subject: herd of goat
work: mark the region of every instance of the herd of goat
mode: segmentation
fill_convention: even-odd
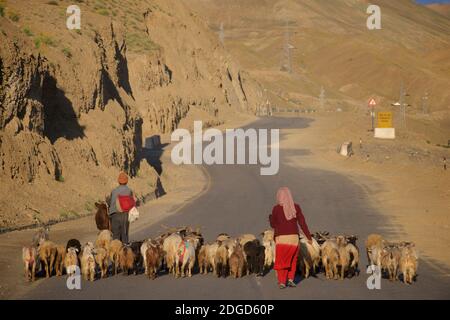
[[[191,277],[195,269],[202,275],[210,272],[219,277],[231,276],[237,278],[253,273],[261,277],[273,267],[275,260],[275,249],[274,234],[272,230],[267,230],[261,233],[261,241],[251,234],[245,234],[234,238],[225,233],[218,235],[214,242],[206,244],[200,231],[187,227],[180,227],[167,230],[156,238],[124,244],[118,240],[113,240],[110,230],[100,231],[95,242],[87,242],[83,247],[77,239],[70,239],[66,245],[58,245],[49,240],[48,229],[42,229],[35,234],[32,245],[22,249],[26,280],[34,281],[36,273],[41,269],[47,278],[54,274],[62,276],[65,268],[66,275],[73,275],[79,267],[84,279],[93,281],[98,277],[103,278],[121,272],[128,275],[144,272],[151,279],[155,279],[164,269],[176,277]],[[311,275],[323,271],[327,279],[342,279],[359,275],[359,266],[360,256],[357,244],[357,236],[330,236],[328,232],[316,232],[310,242],[300,235],[297,269],[303,278],[307,278]],[[370,234],[366,241],[366,253],[370,265],[378,266],[384,275],[392,281],[399,280],[401,276],[404,283],[412,284],[417,273],[418,259],[414,244],[409,242],[391,243],[376,234]]]

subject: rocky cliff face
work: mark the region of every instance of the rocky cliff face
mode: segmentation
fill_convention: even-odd
[[[261,94],[259,85],[248,77],[227,55],[217,38],[197,16],[182,2],[173,0],[164,1],[154,0],[130,4],[125,12],[120,5],[111,3],[109,9],[116,12],[116,16],[104,17],[90,1],[80,5],[83,13],[82,29],[78,31],[65,29],[65,17],[55,14],[59,9],[42,2],[17,1],[8,3],[7,11],[19,12],[20,20],[14,22],[6,15],[0,18],[0,135],[0,176],[2,180],[0,204],[0,228],[25,225],[73,217],[92,211],[92,202],[104,197],[115,184],[117,173],[123,169],[133,177],[132,186],[142,196],[156,188],[157,173],[141,159],[142,139],[151,135],[172,132],[184,121],[203,120],[209,125],[222,122],[234,112],[252,112],[257,108]],[[32,12],[39,12],[43,19],[35,19]]]

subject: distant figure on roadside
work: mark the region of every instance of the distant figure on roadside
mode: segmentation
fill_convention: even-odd
[[[135,199],[132,190],[127,186],[128,180],[128,176],[124,171],[119,174],[118,180],[119,186],[114,189],[111,193],[110,200],[110,208],[109,212],[111,221],[111,230],[113,234],[113,239],[118,239],[124,243],[128,243],[129,239],[128,237],[129,229],[128,213],[131,208],[135,206]]]
[[[443,157],[443,166],[444,170],[447,170],[447,162],[446,157]]]
[[[273,208],[272,213],[269,217],[270,225],[274,230],[275,244],[276,242],[275,253],[275,263],[274,268],[277,273],[279,288],[283,290],[286,286],[295,287],[296,285],[294,281],[295,277],[299,244],[299,225],[310,243],[312,243],[312,239],[300,206],[294,202],[290,190],[286,187],[281,187],[277,193],[277,204]]]
[[[362,139],[360,136],[359,143],[360,148],[361,150],[363,146],[362,145]]]

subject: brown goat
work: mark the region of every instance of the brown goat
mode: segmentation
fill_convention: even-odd
[[[132,272],[134,267],[134,264],[135,256],[131,247],[127,246],[123,246],[120,251],[119,254],[119,265],[121,269],[126,275],[130,275],[130,272]]]
[[[38,252],[40,260],[43,262],[45,269],[46,274],[46,278],[49,278],[52,274],[57,251],[56,245],[53,242],[45,240],[40,242]]]
[[[234,250],[229,259],[229,261],[230,275],[236,277],[234,278],[238,278],[242,277],[244,271],[245,263],[244,253],[242,247],[238,244],[237,244],[234,249]]]
[[[147,249],[145,253],[145,260],[146,264],[145,268],[149,279],[155,279],[157,275],[159,269],[161,265],[163,253],[162,250],[159,245],[156,245],[152,243],[150,243],[147,248]]]
[[[116,240],[111,241],[109,247],[109,258],[112,263],[114,267],[114,274],[117,274],[117,272],[119,265],[119,255],[123,245],[121,241],[116,239]]]
[[[65,258],[66,252],[66,247],[63,245],[57,245],[56,249],[55,268],[57,277],[58,276],[62,276],[63,272]]]
[[[108,205],[104,202],[96,202],[95,205],[97,209],[97,211],[95,217],[96,227],[97,225],[98,230],[111,230],[111,224],[108,213]]]

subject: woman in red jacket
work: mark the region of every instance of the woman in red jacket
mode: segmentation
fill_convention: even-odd
[[[281,187],[277,193],[277,200],[278,204],[273,208],[272,213],[269,217],[271,227],[274,229],[274,233],[276,246],[275,261],[274,269],[276,270],[280,289],[286,288],[286,284],[290,287],[296,287],[294,281],[296,270],[298,250],[299,240],[299,233],[298,224],[310,243],[312,239],[300,206],[294,203],[290,190],[286,187]]]

